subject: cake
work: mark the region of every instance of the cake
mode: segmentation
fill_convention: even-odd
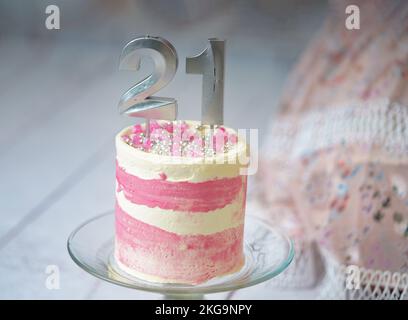
[[[199,284],[215,277],[237,272],[241,269],[244,263],[243,244],[243,234],[247,177],[240,171],[245,165],[240,164],[239,157],[246,156],[247,144],[237,137],[235,130],[220,125],[211,129],[193,121],[150,121],[150,138],[146,139],[145,124],[140,124],[123,129],[116,137],[116,198],[115,221],[115,262],[122,271],[147,281],[169,283]]]

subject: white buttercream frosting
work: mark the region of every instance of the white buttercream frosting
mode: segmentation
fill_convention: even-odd
[[[162,209],[158,207],[149,208],[148,206],[135,204],[125,198],[123,191],[116,192],[116,196],[118,204],[127,214],[138,220],[166,231],[182,235],[188,235],[199,234],[206,235],[223,231],[229,228],[237,227],[244,223],[243,209],[242,209],[244,193],[246,190],[242,189],[238,197],[229,204],[222,208],[203,213],[175,211]]]
[[[146,152],[131,146],[124,141],[122,137],[131,133],[132,127],[127,127],[117,134],[116,139],[117,160],[120,167],[126,169],[126,172],[143,179],[159,179],[164,172],[168,181],[179,181],[200,182],[210,180],[217,178],[229,178],[238,176],[240,173],[240,168],[247,167],[248,163],[244,165],[239,163],[239,159],[244,158],[247,151],[247,147],[245,141],[239,138],[237,144],[226,153],[219,154],[211,159],[214,161],[211,163],[205,163],[211,158],[193,157],[182,157],[162,155]],[[199,122],[191,121],[187,121],[190,125],[195,125]],[[230,132],[235,132],[233,129],[227,128]],[[229,159],[232,159],[233,163]]]

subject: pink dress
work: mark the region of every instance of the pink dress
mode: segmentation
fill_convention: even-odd
[[[346,1],[336,1],[324,26],[303,55],[290,78],[281,102],[281,112],[272,121],[263,149],[257,180],[258,197],[266,207],[268,217],[282,224],[292,235],[301,241],[316,241],[321,249],[329,254],[340,263],[374,269],[408,272],[408,1],[350,1],[359,6],[361,15],[360,30],[347,30],[344,26]]]

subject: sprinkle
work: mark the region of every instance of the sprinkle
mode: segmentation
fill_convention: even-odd
[[[134,125],[132,129],[132,133],[137,134],[143,133],[143,130],[141,125],[139,124],[135,125]]]

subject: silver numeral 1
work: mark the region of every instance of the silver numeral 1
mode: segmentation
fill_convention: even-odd
[[[209,46],[201,53],[193,57],[186,58],[186,73],[203,75],[202,90],[202,105],[201,109],[202,115],[202,124],[212,125],[216,124],[220,125],[223,124],[223,111],[224,89],[224,71],[225,49],[225,41],[213,38],[209,40]]]

